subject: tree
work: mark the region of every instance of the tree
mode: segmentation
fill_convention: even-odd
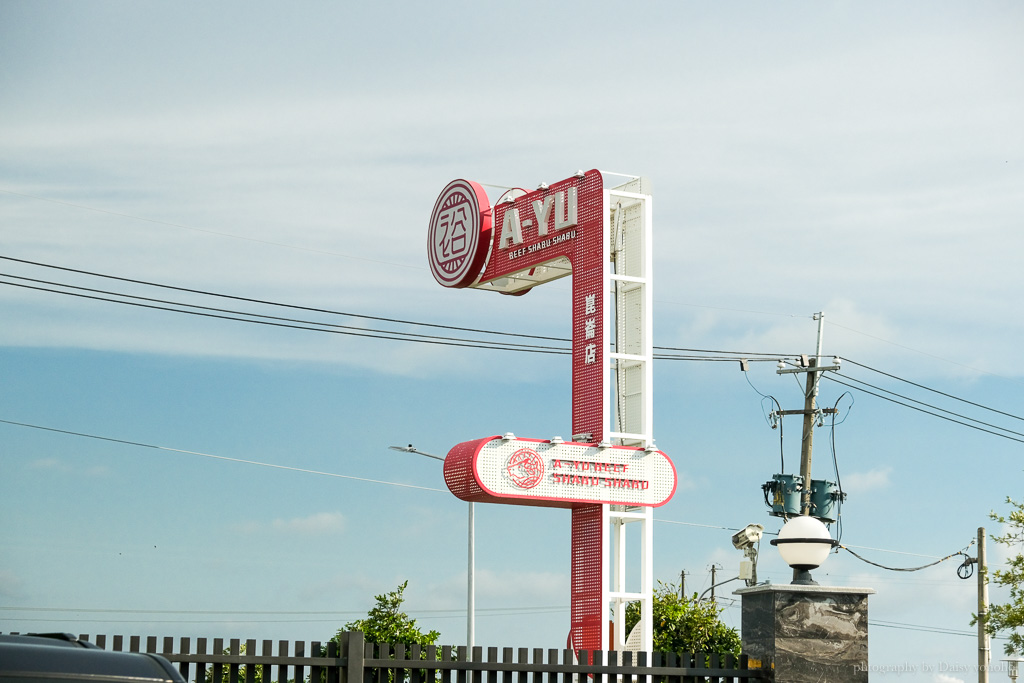
[[[653,646],[655,651],[679,653],[684,652],[708,652],[741,654],[741,640],[737,631],[723,624],[718,617],[722,610],[714,602],[698,600],[696,592],[691,598],[679,597],[677,586],[660,582],[653,595]],[[638,602],[627,604],[626,613],[627,630],[631,630],[640,621],[640,607]]]
[[[425,633],[415,626],[417,622],[400,609],[404,601],[404,591],[408,585],[407,580],[390,593],[375,596],[376,604],[367,614],[365,618],[347,623],[335,636],[332,640],[340,643],[344,632],[360,630],[364,635],[365,642],[394,645],[403,644],[407,647],[416,644],[423,646],[420,659],[427,659],[426,646],[435,645],[441,634],[435,629]],[[391,683],[395,683],[394,672],[389,670],[387,680]],[[425,679],[426,671],[420,670],[421,681]],[[405,681],[410,680],[407,672]],[[322,676],[321,681],[327,680]]]
[[[390,593],[375,596],[376,604],[368,613],[366,617],[347,623],[332,640],[340,642],[342,632],[357,630],[363,632],[366,642],[374,643],[403,644],[407,647],[416,644],[423,646],[434,645],[441,634],[434,630],[425,633],[416,627],[416,621],[401,610],[408,581],[405,581]]]
[[[1009,599],[1007,603],[989,606],[986,630],[991,635],[1006,631],[1008,640],[1004,647],[1005,655],[1019,655],[1024,653],[1024,633],[1018,630],[1024,627],[1024,551],[1024,502],[1018,502],[1007,496],[1006,503],[1013,508],[1007,516],[990,513],[990,518],[1002,525],[1005,532],[1002,536],[993,535],[992,540],[1017,551],[1016,555],[1008,560],[1008,569],[991,571],[989,579],[994,584],[1009,588]]]

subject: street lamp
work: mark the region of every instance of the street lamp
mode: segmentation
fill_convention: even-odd
[[[474,504],[471,500],[468,504],[468,547],[467,552],[468,556],[467,583],[467,648],[471,657],[475,639],[475,537]],[[421,451],[409,444],[408,446],[389,446],[389,449],[402,452],[415,454],[443,462],[446,458],[429,453]]]
[[[818,567],[825,561],[831,549],[839,544],[830,535],[824,524],[815,518],[804,515],[791,518],[781,529],[777,538],[770,541],[771,545],[777,546],[782,559],[794,570],[792,585],[819,585],[811,577],[810,570]]]
[[[1013,683],[1016,683],[1019,673],[1019,664],[1022,660],[1019,658],[1011,658],[1003,660],[1008,664],[1007,670],[1008,676]]]

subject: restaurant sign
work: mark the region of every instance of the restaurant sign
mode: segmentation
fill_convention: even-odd
[[[468,501],[558,507],[570,507],[583,503],[603,503],[620,505],[657,507],[667,502],[675,492],[677,481],[675,467],[661,450],[614,446],[606,446],[551,440],[522,439],[507,435],[484,438],[458,444],[449,453],[444,462],[444,477],[449,488],[457,497]]]

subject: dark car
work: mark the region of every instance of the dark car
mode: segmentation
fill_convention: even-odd
[[[56,683],[60,681],[106,683],[185,683],[183,678],[166,659],[155,654],[105,651],[88,642],[69,634],[45,634],[41,635],[0,635],[0,683]]]

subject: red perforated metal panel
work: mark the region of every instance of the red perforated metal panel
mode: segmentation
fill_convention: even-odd
[[[604,550],[607,546],[606,538],[607,528],[603,522],[602,505],[580,505],[572,510],[570,587],[571,597],[571,621],[570,640],[574,650],[596,650],[605,649],[602,640],[602,623],[607,616],[603,592],[604,584]]]
[[[443,468],[444,479],[450,491],[460,499],[468,501],[483,501],[485,492],[481,488],[474,473],[474,456],[482,445],[498,437],[488,437],[458,444],[450,450],[444,461]]]

